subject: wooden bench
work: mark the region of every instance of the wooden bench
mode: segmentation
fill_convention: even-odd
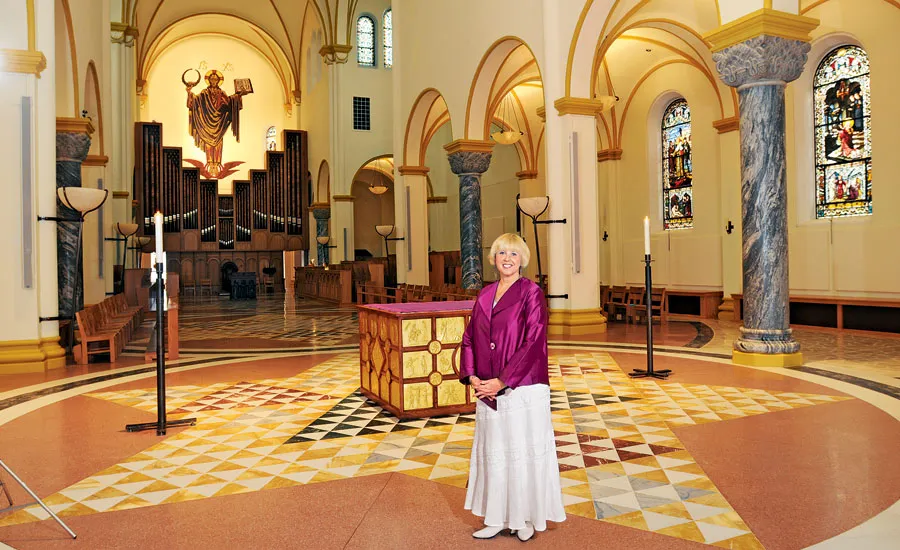
[[[90,356],[98,354],[110,354],[110,362],[115,362],[118,356],[129,340],[137,330],[143,318],[143,308],[139,306],[128,306],[123,293],[104,299],[100,304],[89,305],[75,314],[79,329],[79,345],[75,354],[76,363],[87,364]]]
[[[723,291],[700,291],[673,289],[666,289],[666,297],[664,305],[665,314],[672,317],[714,319],[718,319],[718,308],[722,301]]]
[[[791,324],[796,325],[822,327],[843,330],[857,330],[900,333],[900,300],[891,300],[857,297],[811,295],[805,296],[794,295],[789,296]],[[743,294],[731,294],[735,303],[734,318],[737,322],[743,319]]]

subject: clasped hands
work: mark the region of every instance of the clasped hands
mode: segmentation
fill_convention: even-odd
[[[498,377],[487,380],[482,380],[473,375],[470,378],[470,382],[475,390],[475,394],[477,398],[481,398],[496,399],[497,394],[505,387]]]

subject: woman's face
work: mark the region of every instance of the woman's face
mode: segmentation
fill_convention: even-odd
[[[494,260],[495,266],[502,278],[512,276],[518,273],[521,264],[521,260],[518,252],[500,249],[496,254]]]

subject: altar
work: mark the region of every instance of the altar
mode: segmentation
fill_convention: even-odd
[[[429,417],[474,412],[476,399],[470,386],[465,386],[459,382],[459,349],[475,301],[429,302],[367,305],[359,307],[360,347],[360,380],[361,392],[400,419]]]

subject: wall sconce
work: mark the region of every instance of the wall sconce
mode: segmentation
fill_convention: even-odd
[[[725,227],[726,233],[730,235],[733,231],[734,227],[735,227],[731,221],[729,219]]]
[[[546,220],[540,221],[536,219],[549,209],[549,196],[521,198],[517,193],[516,201],[517,205],[517,209],[532,219],[534,228],[535,248],[537,260],[538,274],[538,284],[544,286],[544,280],[541,261],[539,241],[537,229],[537,224],[567,223],[566,219],[558,220]]]
[[[328,249],[337,248],[337,245],[328,245],[330,237],[326,235],[324,236],[317,236],[316,240],[318,244],[322,250],[323,263],[326,269],[329,263],[329,256]]]
[[[81,284],[81,273],[78,268],[78,261],[81,255],[83,224],[86,215],[99,209],[105,202],[109,194],[109,190],[78,187],[59,187],[57,191],[57,195],[62,205],[76,212],[79,218],[69,218],[49,217],[37,216],[39,221],[73,222],[78,224],[74,261],[74,284],[71,290],[71,311],[68,330],[67,353],[71,353],[74,341],[74,335],[75,315],[77,311],[79,295],[78,291]],[[43,318],[40,320],[60,320],[58,315],[56,319]]]
[[[402,237],[394,238],[389,238],[395,229],[395,225],[391,224],[392,225],[376,225],[375,228],[376,232],[384,239],[384,245],[385,257],[388,257],[389,253],[388,244],[389,241],[401,241],[406,239]]]

